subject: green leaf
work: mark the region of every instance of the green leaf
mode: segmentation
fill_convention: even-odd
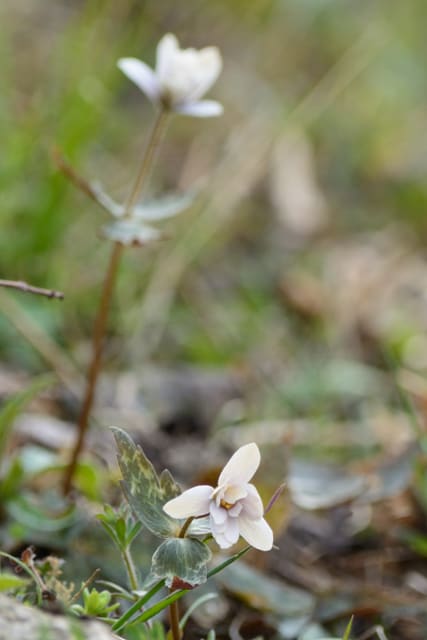
[[[175,538],[167,540],[160,545],[153,555],[151,569],[151,575],[158,579],[165,578],[166,586],[171,587],[189,588],[204,583],[207,579],[207,564],[211,557],[211,550],[202,542],[192,538]]]
[[[141,221],[129,218],[116,221],[103,227],[102,230],[105,237],[126,246],[143,246],[154,241],[158,240],[162,237],[162,233],[153,227],[150,226]]]
[[[162,537],[177,537],[182,525],[182,521],[170,518],[163,510],[163,506],[166,502],[180,494],[180,489],[166,469],[159,478],[153,466],[139,446],[137,447],[128,434],[119,428],[112,427],[118,450],[118,460],[123,478],[122,486],[127,500],[138,519],[155,535]]]
[[[0,591],[5,591],[19,588],[25,586],[29,581],[25,579],[8,572],[3,572],[5,573],[0,573]]]
[[[147,609],[143,613],[132,619],[132,616],[136,613],[160,591],[165,584],[165,580],[161,580],[156,584],[132,605],[112,626],[112,630],[118,632],[129,625],[138,624],[149,620],[171,604],[185,595],[189,591],[186,589],[181,589],[168,596]],[[236,554],[228,558],[208,572],[207,577],[209,578],[217,574],[238,560],[252,548],[248,545]]]
[[[343,637],[342,640],[350,640],[350,634],[352,629],[353,621],[354,617],[352,615],[347,626]]]

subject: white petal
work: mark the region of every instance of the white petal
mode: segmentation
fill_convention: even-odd
[[[243,515],[254,520],[262,518],[264,511],[262,501],[257,490],[253,484],[246,485],[248,494],[241,502],[243,506]]]
[[[226,521],[227,517],[227,511],[223,508],[216,505],[214,501],[210,501],[210,514],[212,518],[216,525],[220,525],[224,523]]]
[[[163,510],[170,516],[174,518],[184,518],[200,516],[209,513],[210,499],[213,491],[212,487],[205,485],[201,485],[192,488],[184,492],[179,496],[169,501],[163,506]]]
[[[239,524],[237,519],[233,519],[229,518],[227,522],[227,526],[226,527],[223,534],[227,541],[232,545],[238,541],[239,537]]]
[[[173,106],[174,111],[183,115],[203,118],[208,117],[214,117],[222,115],[223,111],[223,106],[219,102],[211,100],[203,100],[205,101],[191,102]]]
[[[179,44],[177,39],[174,35],[169,33],[164,36],[159,42],[157,46],[156,59],[156,74],[160,82],[161,82],[168,77],[170,71],[174,64],[174,60],[179,50]]]
[[[150,67],[143,62],[135,58],[122,58],[117,63],[122,72],[141,89],[152,102],[156,103],[159,99],[160,93],[160,89],[158,81],[154,72]]]
[[[227,518],[226,522],[219,525],[217,525],[211,519],[211,528],[212,534],[214,538],[218,545],[222,548],[227,548],[236,543],[239,537],[239,524],[237,519]]]
[[[247,484],[256,471],[260,463],[260,453],[256,443],[250,443],[239,448],[233,455],[223,469],[219,477],[218,486],[234,484]]]
[[[197,83],[194,87],[191,96],[189,96],[189,100],[195,101],[204,95],[216,81],[222,69],[222,59],[219,50],[215,47],[207,47],[197,52],[197,60],[198,72]]]
[[[241,516],[238,519],[240,534],[250,545],[259,550],[266,551],[270,550],[273,545],[273,534],[272,530],[266,521],[262,518],[258,520],[254,520]]]
[[[241,501],[239,502],[238,502],[230,509],[227,512],[229,516],[234,518],[238,517],[241,512],[243,508],[243,505]]]
[[[238,501],[244,498],[248,495],[248,489],[246,488],[250,485],[244,484],[235,484],[224,487],[225,489],[222,494],[222,498],[226,503],[230,504],[234,504]]]
[[[214,534],[212,531],[215,540],[218,545],[221,549],[226,549],[233,545],[231,544],[224,535],[223,533],[218,533]]]

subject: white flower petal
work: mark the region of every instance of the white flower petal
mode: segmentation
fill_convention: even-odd
[[[211,100],[204,100],[202,101],[186,103],[174,106],[173,110],[179,114],[202,118],[209,117],[214,117],[222,115],[223,111],[223,106],[219,102]]]
[[[238,502],[230,509],[227,512],[229,516],[234,518],[238,517],[241,512],[243,508],[243,505],[241,501],[239,502]]]
[[[223,533],[219,533],[214,534],[212,530],[212,532],[215,540],[218,545],[221,549],[226,549],[233,545],[230,543]]]
[[[218,485],[244,484],[248,483],[256,471],[260,463],[260,453],[258,447],[255,443],[250,443],[239,448],[233,455],[223,469],[219,477]]]
[[[248,494],[247,484],[234,484],[232,485],[226,486],[222,494],[222,498],[226,503],[231,504],[235,504],[239,500],[245,498]]]
[[[253,519],[258,519],[262,518],[264,511],[263,504],[258,492],[253,484],[246,485],[247,489],[247,495],[241,502],[243,506],[243,510],[244,516]]]
[[[177,55],[180,50],[178,40],[174,35],[169,33],[162,37],[157,46],[156,59],[156,74],[161,84],[168,79],[169,74],[173,69],[174,61]]]
[[[226,521],[227,517],[227,511],[223,508],[216,505],[214,501],[211,501],[210,506],[210,514],[214,522],[218,525],[222,524]]]
[[[188,101],[196,101],[206,93],[216,81],[222,69],[222,59],[219,50],[215,47],[207,47],[196,52],[197,56],[197,63],[198,77],[192,92],[188,97]]]
[[[233,519],[229,518],[227,522],[227,526],[225,528],[223,535],[228,542],[232,545],[238,541],[239,537],[239,523],[237,519]]]
[[[237,519],[227,518],[226,522],[216,525],[214,521],[211,520],[211,528],[212,534],[215,540],[221,548],[227,548],[231,546],[236,543],[239,537],[239,524]]]
[[[266,551],[270,550],[273,545],[273,534],[272,530],[266,521],[262,518],[258,520],[254,520],[241,515],[238,519],[240,534],[250,545],[259,550]]]
[[[154,71],[147,65],[143,62],[135,58],[120,58],[117,64],[121,71],[142,90],[149,99],[154,103],[158,102],[160,95],[160,87]]]
[[[201,516],[209,513],[210,501],[213,490],[209,485],[201,485],[192,488],[184,492],[179,496],[169,501],[163,506],[163,510],[170,516],[174,518],[184,518]]]

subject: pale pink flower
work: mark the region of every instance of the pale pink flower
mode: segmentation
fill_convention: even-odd
[[[218,480],[218,484],[216,488],[206,485],[202,485],[191,488],[165,504],[163,508],[170,517],[182,519],[209,515],[210,523],[210,529],[214,538],[220,547],[225,549],[236,543],[240,535],[253,547],[260,550],[267,551],[273,547],[273,532],[263,517],[264,510],[262,502],[258,492],[254,485],[249,482],[260,464],[260,453],[256,443],[250,443],[239,448],[233,455],[223,469]]]
[[[154,104],[159,104],[178,113],[199,117],[219,116],[223,111],[222,105],[216,101],[199,99],[207,92],[217,79],[222,67],[222,60],[219,51],[216,47],[208,47],[198,50],[192,48],[186,49],[180,49],[177,38],[171,34],[166,34],[160,41],[157,47],[156,66],[154,71],[145,63],[135,58],[123,58],[118,61],[118,65],[125,75],[137,85]]]

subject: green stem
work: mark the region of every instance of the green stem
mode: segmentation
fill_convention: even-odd
[[[130,216],[139,196],[144,183],[148,179],[152,167],[155,155],[166,129],[169,114],[167,110],[161,109],[158,114],[153,126],[147,146],[140,165],[138,174],[132,190],[127,200],[125,207],[125,215]]]
[[[128,574],[129,583],[132,591],[136,591],[139,587],[136,572],[135,566],[133,561],[129,547],[128,547],[123,550],[122,555],[123,560]]]
[[[164,586],[165,581],[163,580],[157,583],[154,588],[136,603],[120,618],[115,622],[112,628],[115,631],[120,631],[128,624],[133,625],[148,621],[156,615],[168,607],[174,602],[184,596],[190,590],[186,589],[182,589],[174,592],[150,607],[131,621],[132,616],[137,612],[139,607],[148,602],[153,596],[158,591]],[[219,565],[208,572],[207,577],[208,579],[218,573],[237,560],[252,548],[248,545],[239,552],[226,560]]]
[[[115,281],[124,248],[120,243],[115,242],[113,248],[102,289],[101,297],[94,325],[92,340],[92,357],[88,371],[85,393],[77,426],[77,437],[67,466],[64,475],[62,487],[64,495],[68,495],[71,489],[78,462],[84,443],[89,424],[89,417],[93,406],[98,378],[101,368],[102,354],[107,323]],[[166,127],[168,113],[162,110],[157,114],[136,179],[125,206],[125,215],[130,216],[144,184],[148,177],[154,161],[156,151]]]

